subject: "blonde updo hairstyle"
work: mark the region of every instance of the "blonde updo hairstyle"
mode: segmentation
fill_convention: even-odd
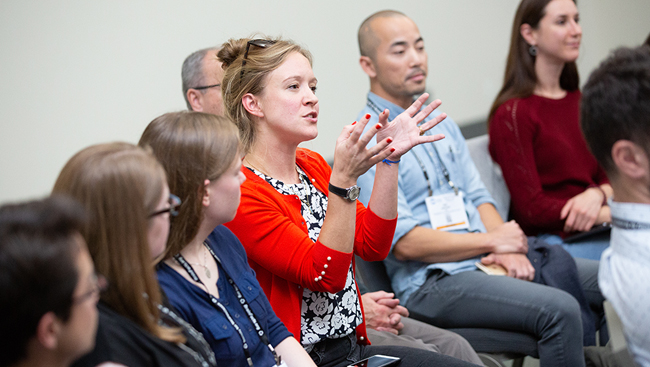
[[[291,53],[297,52],[304,56],[312,66],[312,57],[309,51],[290,40],[263,38],[274,43],[264,48],[250,44],[245,66],[242,65],[248,42],[253,38],[243,38],[241,39],[231,39],[223,44],[217,56],[225,72],[222,83],[222,93],[226,114],[238,127],[244,153],[248,153],[255,141],[256,135],[256,128],[252,116],[244,107],[242,103],[243,96],[247,94],[260,95],[266,85],[267,75],[279,67]]]

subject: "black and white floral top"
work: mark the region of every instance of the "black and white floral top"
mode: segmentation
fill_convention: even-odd
[[[350,265],[344,289],[334,294],[325,292],[315,292],[305,288],[303,294],[303,300],[301,310],[301,343],[309,352],[315,343],[328,338],[337,339],[351,334],[362,321],[362,315],[352,265]],[[315,242],[318,238],[321,230],[327,209],[328,199],[326,195],[316,189],[302,170],[296,166],[301,180],[300,184],[287,184],[266,175],[259,171],[249,168],[254,173],[266,181],[280,193],[284,195],[296,195],[302,203],[301,213],[306,223],[310,239]]]

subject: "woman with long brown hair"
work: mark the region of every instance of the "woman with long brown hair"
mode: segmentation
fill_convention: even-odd
[[[579,105],[580,99],[579,78],[575,62],[578,56],[582,33],[575,0],[522,0],[515,15],[503,86],[491,109],[489,117],[490,152],[494,160],[500,165],[511,195],[511,215],[528,235],[537,235],[551,243],[560,243],[575,257],[597,259],[610,242],[608,233],[588,237],[570,245],[561,240],[571,234],[589,231],[592,227],[611,221],[607,200],[613,193],[605,174],[589,151],[579,128]]]
[[[369,346],[362,316],[362,307],[354,275],[353,254],[370,261],[384,260],[389,251],[397,217],[397,182],[400,157],[414,145],[439,140],[442,136],[428,136],[423,133],[445,118],[444,114],[427,122],[421,121],[441,103],[436,101],[420,110],[429,95],[422,96],[405,112],[389,122],[386,110],[380,114],[380,122],[363,134],[369,116],[344,127],[336,143],[332,169],[318,153],[297,146],[318,136],[319,103],[315,94],[317,82],[312,70],[310,52],[291,41],[279,39],[239,39],[226,42],[217,54],[225,69],[222,92],[227,113],[238,126],[242,139],[246,180],[242,186],[242,202],[234,220],[225,224],[238,236],[246,250],[250,264],[276,313],[319,366],[347,366],[376,353],[394,355],[402,358],[400,366],[439,365],[463,365],[467,363],[443,355],[405,347]],[[375,164],[378,164],[375,184],[368,208],[358,202],[357,178]],[[378,144],[366,149],[368,143],[376,134]]]
[[[246,254],[240,242],[223,224],[234,218],[240,199],[240,185],[245,179],[241,169],[241,156],[237,129],[231,121],[223,117],[197,112],[178,112],[165,114],[153,120],[144,131],[139,144],[151,148],[166,170],[170,189],[179,195],[183,201],[178,216],[172,219],[168,246],[158,267],[158,277],[172,304],[182,317],[203,333],[215,353],[219,366],[314,366],[312,361],[275,314],[247,262]]]
[[[154,262],[164,251],[169,229],[169,216],[174,213],[178,204],[177,199],[169,193],[164,170],[151,153],[129,143],[109,143],[90,146],[75,154],[64,166],[54,186],[53,193],[67,195],[77,200],[88,212],[90,219],[82,231],[97,272],[105,277],[110,285],[99,301],[100,318],[96,347],[91,353],[77,362],[76,366],[95,366],[107,361],[129,366],[209,366],[215,364],[213,354],[201,336],[166,306],[154,272]]]

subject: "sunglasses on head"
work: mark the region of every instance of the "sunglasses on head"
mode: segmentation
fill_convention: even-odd
[[[242,60],[242,67],[240,75],[240,80],[241,80],[244,74],[244,66],[246,65],[249,52],[251,45],[256,46],[260,48],[267,48],[276,43],[277,42],[273,40],[259,39],[248,40],[244,56]]]

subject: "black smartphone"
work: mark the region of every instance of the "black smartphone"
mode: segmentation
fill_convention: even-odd
[[[368,358],[359,361],[352,365],[347,366],[350,367],[378,367],[391,366],[397,364],[400,360],[400,358],[396,357],[381,355],[375,355]]]

